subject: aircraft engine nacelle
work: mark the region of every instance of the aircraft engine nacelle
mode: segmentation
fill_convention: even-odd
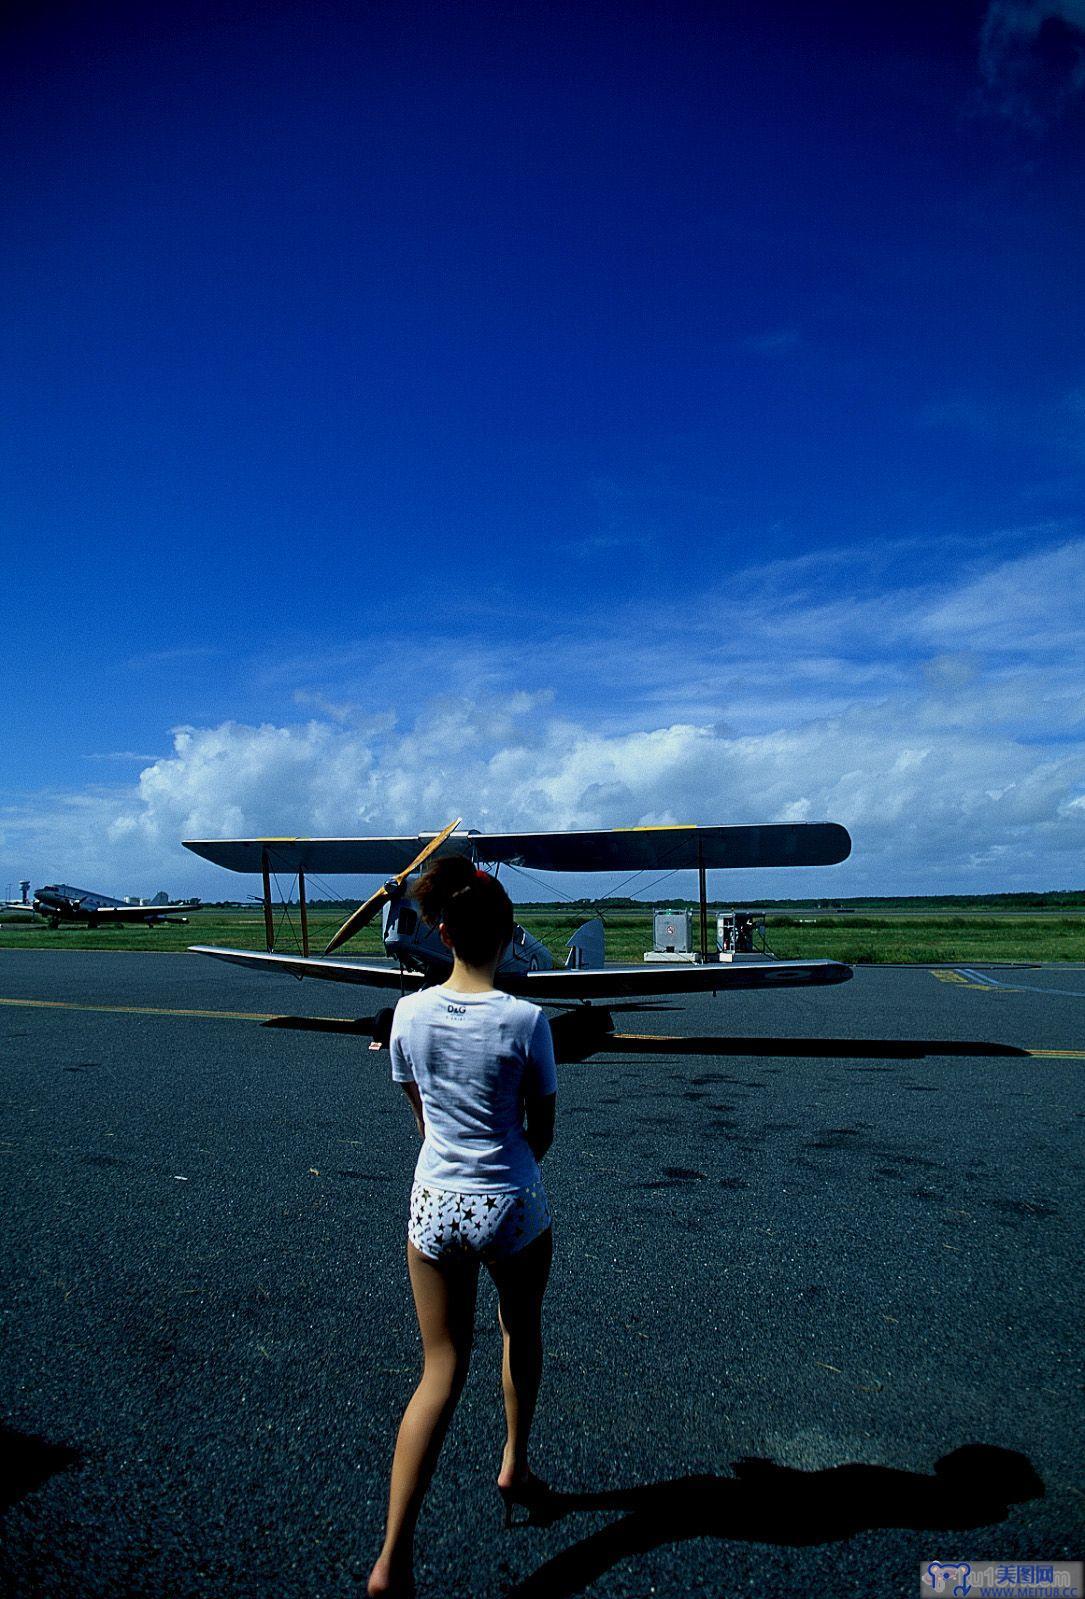
[[[450,971],[453,957],[442,941],[438,931],[423,920],[413,902],[404,894],[397,890],[392,892],[382,911],[382,935],[387,953],[404,966],[414,970],[425,970],[436,966]]]
[[[36,896],[33,903],[35,911],[42,916],[55,916],[59,914],[74,915],[80,911],[81,902],[66,896],[56,895],[46,895],[46,897]]]

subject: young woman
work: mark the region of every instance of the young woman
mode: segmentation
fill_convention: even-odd
[[[423,1141],[411,1194],[407,1246],[408,1266],[423,1343],[424,1372],[403,1416],[395,1446],[385,1542],[368,1580],[369,1597],[413,1594],[413,1538],[419,1511],[468,1372],[480,1262],[486,1266],[497,1288],[503,1347],[503,1386],[507,1436],[497,1483],[509,1526],[513,1505],[537,1506],[549,1490],[528,1468],[528,1441],[542,1370],[541,1311],[552,1255],[551,1213],[538,1166],[553,1139],[557,1080],[549,1024],[537,1006],[494,989],[494,974],[514,931],[512,904],[499,882],[461,857],[448,857],[430,867],[413,890],[423,918],[436,927],[455,960],[448,981],[403,998],[396,1008],[391,1037],[392,1074],[408,1094]]]

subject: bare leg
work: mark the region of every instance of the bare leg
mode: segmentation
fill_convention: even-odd
[[[447,1269],[429,1260],[407,1243],[408,1265],[424,1347],[424,1371],[401,1421],[393,1461],[385,1542],[369,1579],[367,1592],[371,1599],[386,1595],[410,1595],[413,1591],[413,1538],[418,1515],[467,1375],[472,1344],[478,1265],[466,1262]]]
[[[508,1488],[530,1476],[527,1462],[528,1442],[541,1379],[543,1359],[541,1311],[552,1259],[552,1230],[548,1230],[519,1253],[489,1267],[499,1295],[499,1318],[503,1340],[502,1380],[507,1427],[507,1438],[497,1485]]]

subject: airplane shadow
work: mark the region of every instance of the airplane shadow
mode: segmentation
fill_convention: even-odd
[[[276,1015],[269,1017],[261,1023],[261,1027],[356,1035],[373,1037],[380,1019],[375,1017],[351,1018],[339,1018],[312,1016]]]
[[[34,1436],[25,1434],[0,1424],[0,1513],[28,1494],[37,1490],[54,1474],[80,1464],[83,1458],[79,1451],[63,1445],[56,1445]]]
[[[646,1034],[612,1032],[610,1014],[619,1011],[661,1010],[675,1007],[645,1003],[564,1012],[550,1018],[556,1057],[563,1064],[580,1064],[599,1054],[695,1056],[889,1059],[916,1060],[931,1056],[954,1057],[1028,1057],[1028,1049],[987,1040],[838,1038]],[[341,1018],[280,1015],[269,1017],[261,1026],[368,1037],[386,1045],[391,1027],[391,1008],[374,1017]]]
[[[990,1041],[934,1039],[904,1039],[686,1036],[629,1034],[615,1033],[596,1040],[590,1046],[591,1051],[636,1054],[803,1057],[920,1059],[926,1056],[983,1057],[1027,1057],[1030,1051],[1017,1046]]]
[[[680,1540],[706,1537],[798,1547],[836,1542],[866,1531],[897,1529],[953,1531],[990,1526],[1007,1518],[1010,1505],[1042,1497],[1045,1487],[1026,1455],[991,1445],[970,1443],[937,1460],[932,1475],[852,1462],[819,1471],[796,1470],[763,1458],[745,1458],[733,1463],[734,1476],[693,1475],[612,1492],[569,1494],[555,1492],[522,1525],[551,1525],[576,1511],[618,1511],[623,1517],[566,1549],[506,1592],[506,1599],[571,1599],[622,1560]]]
[[[286,1029],[378,1037],[385,1037],[390,1026],[392,1006],[374,1016],[355,1018],[341,1018],[317,1016],[281,1015],[270,1016],[260,1024],[265,1028]],[[591,1026],[590,1037],[599,1036],[609,1016],[616,1013],[662,1012],[675,1011],[680,1007],[662,1001],[647,1000],[628,1002],[583,1012],[585,1016],[600,1019],[598,1026]],[[573,1021],[574,1026],[580,1024],[580,1012],[564,1012],[552,1019],[552,1026]]]
[[[631,1012],[661,1011],[674,1012],[681,1010],[681,1006],[669,1001],[658,999],[646,999],[642,1000],[630,1000],[608,1004],[604,1007],[608,1013],[612,1014]]]

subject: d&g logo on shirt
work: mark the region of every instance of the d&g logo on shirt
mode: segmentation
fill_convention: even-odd
[[[462,1016],[466,1015],[466,1007],[448,1004],[447,1009],[448,1014],[455,1016]]]

